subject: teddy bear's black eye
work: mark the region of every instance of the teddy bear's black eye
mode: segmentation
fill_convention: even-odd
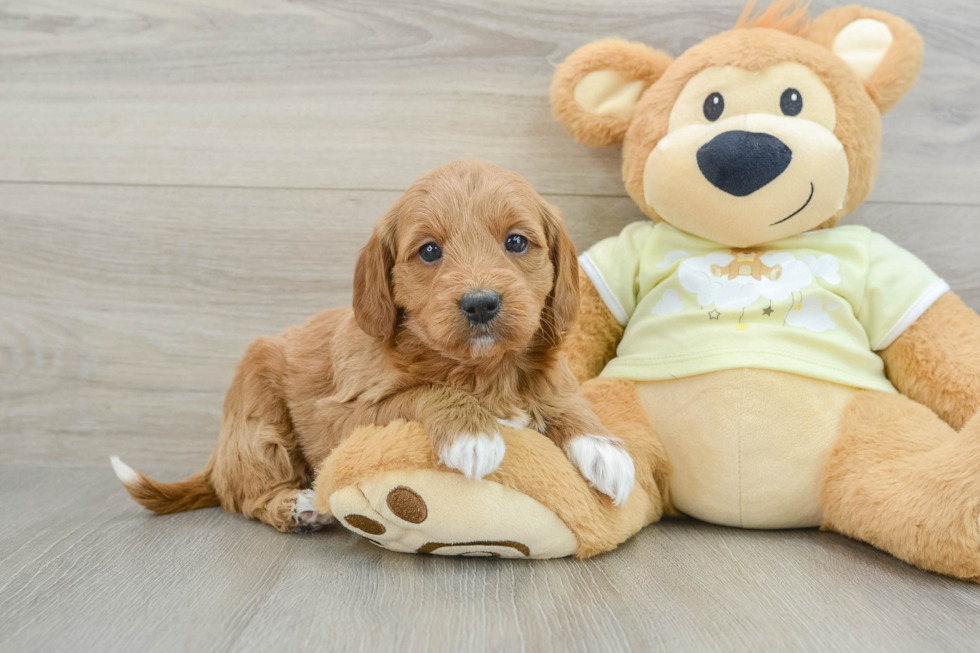
[[[780,100],[780,108],[784,115],[789,116],[796,116],[802,111],[803,105],[803,99],[801,94],[797,89],[791,88],[787,88],[782,94]]]
[[[522,253],[526,251],[528,246],[528,239],[522,235],[516,234],[512,234],[507,237],[505,241],[505,247],[509,252],[516,253]]]
[[[725,105],[723,96],[719,93],[715,92],[712,93],[705,99],[703,107],[703,112],[706,119],[712,122],[716,121],[723,113]]]
[[[431,263],[439,260],[442,256],[442,250],[435,242],[430,242],[423,245],[422,246],[419,251],[419,255],[422,260],[427,263]]]

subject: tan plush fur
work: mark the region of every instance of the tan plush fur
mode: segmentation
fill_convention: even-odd
[[[575,87],[588,73],[598,70],[612,70],[631,80],[642,80],[646,87],[653,83],[671,63],[671,58],[666,54],[643,45],[618,39],[610,39],[594,43],[573,53],[558,69],[551,86],[551,102],[555,118],[563,125],[576,140],[592,146],[601,146],[620,142],[628,129],[630,122],[629,117],[599,116],[582,110],[573,97]]]
[[[517,175],[476,161],[461,161],[436,169],[416,182],[378,223],[371,239],[360,255],[355,273],[353,308],[326,311],[276,337],[256,340],[243,358],[227,396],[220,439],[205,470],[185,481],[167,486],[140,476],[126,485],[134,499],[157,512],[171,512],[220,503],[226,510],[243,513],[287,532],[298,527],[294,511],[298,489],[310,486],[311,470],[356,429],[366,425],[384,425],[398,418],[421,421],[430,443],[427,463],[463,436],[499,433],[499,420],[526,415],[530,424],[548,435],[558,456],[571,439],[585,434],[610,436],[577,389],[576,377],[558,352],[562,336],[578,314],[578,267],[574,248],[563,228],[560,214]],[[470,325],[458,305],[464,292],[489,288],[500,294],[500,313],[485,325]],[[420,247],[433,241],[442,248],[443,257],[427,264],[419,256]],[[513,234],[521,234],[530,242],[523,253],[507,252],[503,243]]]
[[[912,399],[928,407],[952,427],[959,430],[975,415],[980,407],[980,317],[953,293],[947,293],[932,306],[892,344],[881,352],[889,378],[898,390]]]
[[[830,49],[838,33],[847,25],[858,19],[872,19],[886,24],[894,38],[893,46],[889,48],[881,62],[863,85],[882,114],[891,110],[913,86],[920,71],[924,54],[923,40],[910,24],[886,12],[852,5],[829,10],[823,14],[810,26],[809,39]]]
[[[823,492],[824,527],[865,541],[917,566],[968,580],[980,581],[980,472],[980,423],[975,418],[958,433],[924,406],[904,396],[869,392],[861,393],[843,413],[840,436],[828,458]]]

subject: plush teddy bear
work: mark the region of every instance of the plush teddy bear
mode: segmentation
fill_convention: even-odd
[[[550,94],[555,116],[576,140],[594,146],[622,143],[624,186],[649,218],[594,246],[580,256],[583,309],[565,346],[594,408],[609,429],[623,439],[637,466],[637,490],[622,509],[594,491],[551,443],[531,431],[507,431],[507,455],[498,471],[479,484],[440,468],[418,425],[402,423],[362,430],[335,451],[320,470],[317,499],[349,528],[392,550],[520,557],[587,556],[613,548],[638,529],[673,511],[720,524],[753,528],[818,527],[861,539],[918,566],[965,579],[980,578],[980,319],[918,258],[862,226],[834,226],[869,196],[879,167],[881,118],[913,86],[923,55],[922,41],[911,25],[888,13],[852,6],[830,10],[812,22],[795,3],[781,0],[753,17],[748,7],[734,30],[709,38],[675,59],[641,44],[603,40],[579,48],[558,68]]]

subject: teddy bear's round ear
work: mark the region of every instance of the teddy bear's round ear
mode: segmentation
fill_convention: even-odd
[[[614,38],[591,43],[576,50],[557,68],[551,88],[551,102],[554,116],[577,141],[592,146],[608,145],[621,142],[628,128],[635,108],[643,92],[660,77],[671,63],[671,56],[640,44]]]
[[[809,39],[828,48],[846,62],[861,82],[882,113],[891,109],[913,87],[922,64],[924,48],[921,37],[909,23],[884,11],[868,9],[854,5],[829,10],[810,24]]]

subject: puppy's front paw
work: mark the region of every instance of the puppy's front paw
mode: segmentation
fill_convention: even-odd
[[[583,435],[573,438],[566,446],[566,453],[569,459],[596,490],[612,498],[614,505],[620,506],[625,503],[633,489],[635,480],[635,469],[633,460],[624,448],[616,441],[607,437],[596,435]]]
[[[439,462],[451,468],[459,470],[468,478],[479,480],[496,470],[502,461],[506,450],[503,438],[497,433],[492,434],[464,435],[459,436],[450,444],[445,446],[441,449]]]
[[[331,515],[319,513],[314,506],[313,501],[316,493],[311,489],[307,489],[299,492],[294,505],[292,517],[297,531],[302,532],[313,532],[333,522],[335,518]]]

